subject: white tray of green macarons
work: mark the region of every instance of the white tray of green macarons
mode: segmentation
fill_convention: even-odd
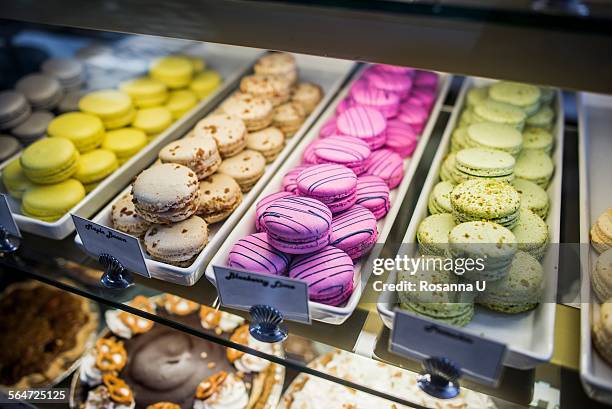
[[[411,182],[421,157],[430,137],[449,89],[452,76],[439,72],[439,79],[436,99],[427,122],[412,156],[404,160],[404,177],[400,185],[390,191],[390,209],[386,216],[378,221],[377,225],[378,235],[377,244],[367,256],[355,261],[354,270],[354,289],[352,294],[343,306],[332,306],[310,301],[309,308],[311,319],[335,325],[340,325],[349,318],[359,303],[364,285],[368,281],[371,270],[362,267],[371,265],[378,256],[389,234]],[[268,195],[282,190],[282,178],[289,171],[302,163],[302,155],[306,147],[318,137],[321,127],[334,115],[338,103],[343,100],[350,90],[352,84],[359,78],[361,73],[367,67],[363,66],[353,76],[350,82],[341,90],[325,112],[321,115],[316,123],[278,170],[275,177],[268,183],[254,203]],[[214,265],[226,266],[231,246],[240,239],[255,232],[255,206],[251,206],[244,215],[240,223],[229,233],[221,247],[206,269],[206,277],[215,285]]]
[[[597,268],[599,254],[590,243],[590,230],[600,215],[612,206],[612,190],[609,179],[612,172],[612,163],[609,157],[612,152],[612,140],[609,136],[609,131],[612,124],[612,97],[583,93],[578,95],[577,105],[578,109],[579,135],[580,231],[581,287],[581,338],[580,371],[581,379],[587,393],[592,398],[609,403],[612,399],[612,364],[607,363],[596,350],[593,344],[593,323],[600,321],[600,304],[603,300],[599,299],[592,287],[591,276]]]
[[[181,267],[154,260],[146,256],[146,264],[152,277],[182,285],[194,285],[200,278],[204,272],[206,266],[243,215],[250,207],[260,192],[297,145],[335,95],[352,71],[354,63],[350,61],[298,54],[294,54],[298,67],[300,80],[314,83],[320,86],[325,94],[317,106],[306,119],[296,134],[286,142],[284,149],[272,163],[267,164],[263,175],[247,193],[243,193],[242,201],[229,217],[223,221],[208,225],[208,243],[189,267]],[[97,223],[112,227],[112,204],[131,191],[131,186],[128,186],[91,220]],[[78,234],[75,238],[77,245],[82,246],[82,242]],[[183,129],[183,137],[191,129]],[[201,119],[204,115],[197,118]]]
[[[480,335],[506,344],[508,349],[504,362],[506,366],[522,369],[532,368],[543,362],[549,361],[553,353],[558,265],[558,245],[551,245],[540,261],[544,270],[542,302],[534,310],[518,314],[506,314],[494,312],[476,305],[474,316],[470,323],[458,330]],[[420,222],[428,216],[428,200],[433,188],[440,180],[440,168],[451,147],[451,135],[459,122],[469,88],[488,85],[494,81],[476,78],[466,78],[463,84],[456,103],[433,161],[402,243],[417,243],[416,235]],[[554,108],[556,116],[552,124],[552,132],[554,139],[552,158],[555,167],[553,175],[546,192],[549,198],[549,210],[545,221],[548,227],[550,243],[560,243],[561,186],[562,170],[564,116],[561,92],[555,92]],[[380,294],[377,306],[380,316],[387,327],[392,328],[395,315],[395,309],[398,305],[397,293],[389,291]],[[416,256],[416,245],[404,245],[400,251],[409,252],[408,257]],[[387,283],[396,283],[397,271],[390,271]]]
[[[48,222],[29,217],[22,214],[20,201],[10,196],[4,185],[0,182],[0,193],[6,193],[9,198],[9,205],[18,226],[23,231],[54,239],[64,239],[74,231],[74,225],[71,217],[71,213],[88,219],[103,205],[116,195],[120,189],[128,183],[143,169],[156,159],[158,151],[167,143],[184,135],[199,119],[213,108],[235,88],[240,78],[250,70],[257,57],[262,54],[262,50],[241,47],[212,44],[206,44],[205,50],[201,53],[209,66],[219,72],[223,79],[221,86],[208,97],[199,102],[192,110],[179,119],[109,176],[104,180],[82,200],[59,219],[53,222]],[[9,163],[5,161],[0,171]]]

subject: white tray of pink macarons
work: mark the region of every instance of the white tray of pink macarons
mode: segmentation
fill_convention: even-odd
[[[421,71],[405,67],[366,65],[359,70],[284,163],[242,219],[229,234],[206,270],[206,277],[215,284],[214,266],[227,266],[256,273],[281,275],[306,281],[309,288],[309,310],[311,319],[337,325],[348,319],[357,306],[370,272],[363,267],[377,257],[390,231],[437,119],[450,83],[450,75]]]
[[[382,291],[376,306],[385,325],[392,329],[396,308],[451,326],[457,331],[475,334],[508,345],[503,365],[527,370],[551,359],[554,345],[554,328],[559,255],[564,116],[562,94],[556,90],[529,85],[473,78],[466,78],[424,185],[398,254],[412,258],[435,257],[448,261],[452,258],[485,256],[481,272],[465,273],[464,277],[452,270],[424,270],[412,276],[405,271],[390,271],[387,280],[388,285],[410,280],[414,277],[434,277],[446,283],[465,283],[486,282],[486,290],[468,293],[444,293],[443,302],[446,308],[428,308],[429,293]],[[503,209],[496,213],[477,213],[485,206],[489,209]]]
[[[97,223],[140,237],[146,264],[151,277],[183,285],[194,285],[204,273],[205,267],[269,180],[276,172],[350,75],[354,66],[354,62],[300,54],[269,53],[256,60],[253,73],[250,69],[234,85],[236,92],[230,95],[211,112],[199,120],[191,130],[185,130],[181,138],[160,147],[157,162],[137,175],[136,179],[91,220]],[[81,239],[78,234],[74,240],[82,247]]]

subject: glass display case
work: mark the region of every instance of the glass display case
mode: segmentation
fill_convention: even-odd
[[[611,110],[610,7],[606,2],[556,1],[509,2],[279,1],[77,2],[62,0],[54,2],[13,2],[0,9],[0,173],[0,351],[0,407],[143,408],[421,408],[604,407],[612,404],[612,325],[609,321],[612,292],[612,217],[610,115]]]

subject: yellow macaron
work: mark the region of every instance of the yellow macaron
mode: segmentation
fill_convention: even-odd
[[[165,105],[165,107],[171,112],[173,119],[177,119],[185,114],[197,104],[198,100],[197,96],[192,90],[182,90],[172,91]]]
[[[33,187],[34,185],[25,175],[22,170],[19,159],[16,158],[6,165],[2,172],[2,180],[5,187],[9,194],[16,199],[21,199],[25,191]]]
[[[187,55],[183,57],[187,58],[191,63],[193,68],[194,75],[195,74],[202,72],[206,67],[206,63],[204,59],[199,57],[188,55]]]
[[[120,90],[128,94],[132,99],[137,107],[142,108],[157,106],[162,105],[168,97],[168,91],[166,86],[163,82],[147,77],[141,77],[133,80],[127,81],[120,85]]]
[[[69,211],[85,197],[85,189],[81,183],[75,179],[69,179],[55,184],[37,186],[27,190],[23,196],[21,209],[23,214],[35,218],[45,221],[50,222],[56,221]]]
[[[127,93],[116,90],[98,90],[90,93],[81,98],[79,102],[79,109],[82,111],[100,118],[107,129],[112,129],[128,125],[133,120],[135,113],[131,97]]]
[[[190,89],[195,92],[197,96],[201,99],[205,98],[211,94],[221,83],[222,79],[218,72],[209,69],[202,72],[196,75],[190,84]]]
[[[140,151],[147,143],[147,136],[144,131],[131,127],[108,131],[102,144],[102,148],[114,152],[120,165],[126,162],[130,158]]]
[[[172,124],[172,113],[167,108],[161,107],[154,107],[150,108],[145,108],[138,111],[132,124],[133,127],[141,130],[147,134],[147,135],[158,134],[162,132]]]
[[[115,171],[118,167],[118,161],[116,156],[112,151],[104,149],[98,149],[81,155],[78,164],[77,170],[73,177],[82,183],[86,191],[89,192],[95,188],[100,182]]]
[[[71,140],[77,149],[82,153],[93,150],[100,146],[104,138],[105,132],[103,123],[101,119],[94,115],[80,112],[70,112],[58,116],[49,123],[47,130],[48,136],[64,138]]]
[[[150,73],[151,78],[163,82],[168,87],[172,89],[182,88],[188,85],[192,78],[194,70],[194,66],[190,59],[182,56],[167,56],[156,60],[151,64],[149,73]]]
[[[35,183],[42,184],[54,184],[70,178],[76,171],[79,158],[79,154],[73,143],[69,139],[56,137],[40,139],[26,148],[20,158],[20,164],[26,177]]]

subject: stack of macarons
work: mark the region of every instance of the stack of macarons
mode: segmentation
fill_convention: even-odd
[[[608,299],[603,301],[599,309],[599,313],[593,324],[592,332],[593,342],[600,355],[608,364],[612,365],[612,299]]]

